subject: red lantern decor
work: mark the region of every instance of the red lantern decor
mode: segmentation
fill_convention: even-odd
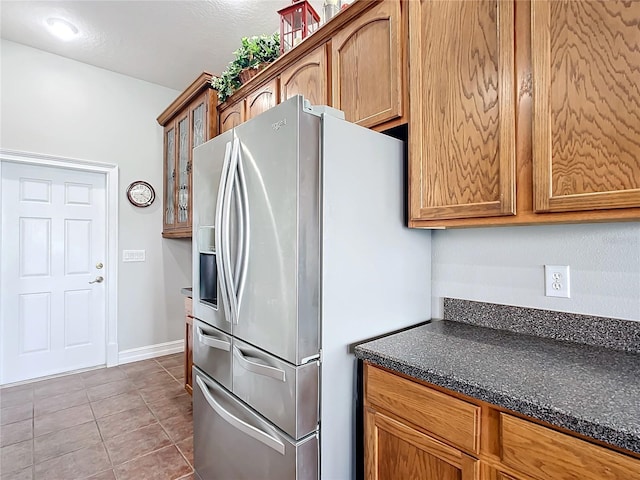
[[[289,50],[295,46],[308,36],[319,28],[320,17],[307,0],[293,0],[292,4],[279,10],[278,13],[281,17],[280,30],[280,50],[281,54]]]

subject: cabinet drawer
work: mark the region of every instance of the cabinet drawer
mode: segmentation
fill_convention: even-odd
[[[558,479],[602,480],[614,480],[640,478],[640,461],[627,456],[530,422],[505,414],[501,414],[501,457],[504,464],[541,480]]]
[[[374,367],[367,365],[366,390],[368,401],[401,417],[426,430],[453,445],[472,452],[479,452],[480,407],[402,378]]]
[[[188,297],[185,297],[184,301],[185,309],[185,316],[193,316],[193,303],[192,298]]]

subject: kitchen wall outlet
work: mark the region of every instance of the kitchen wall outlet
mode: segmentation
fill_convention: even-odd
[[[122,255],[122,262],[145,262],[145,250],[123,250]]]
[[[570,271],[568,266],[545,265],[545,296],[556,297],[570,298]]]

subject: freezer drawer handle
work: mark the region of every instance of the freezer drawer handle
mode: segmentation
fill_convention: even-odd
[[[230,351],[231,343],[214,337],[209,335],[205,334],[199,326],[197,330],[198,334],[198,339],[200,343],[208,346],[214,348],[226,351]]]
[[[238,360],[243,368],[248,371],[273,378],[285,382],[285,371],[274,367],[264,365],[251,361],[246,358],[238,347],[234,346],[233,351],[234,355]]]
[[[206,385],[199,376],[196,376],[196,382],[200,388],[206,401],[216,413],[228,423],[235,428],[257,440],[281,454],[285,455],[285,445],[278,439],[247,423],[228,412],[216,401]]]

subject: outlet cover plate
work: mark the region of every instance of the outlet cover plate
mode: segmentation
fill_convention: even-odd
[[[555,297],[570,298],[570,270],[568,265],[564,266],[552,265],[545,265],[545,295],[551,297]]]

